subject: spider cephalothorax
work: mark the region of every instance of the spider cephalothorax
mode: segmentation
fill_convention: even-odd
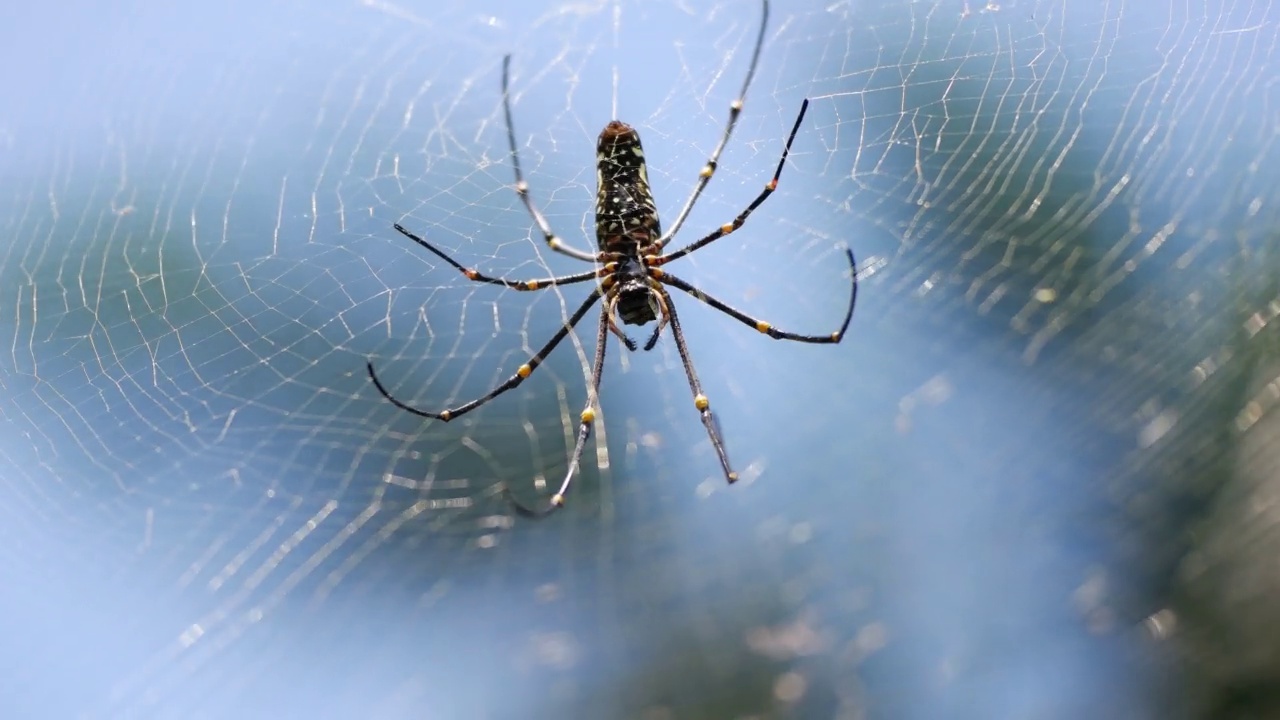
[[[628,258],[618,263],[618,267],[606,281],[609,285],[606,293],[618,316],[626,324],[643,325],[656,319],[661,311],[661,297],[657,290],[650,282],[649,271],[641,262],[632,258]]]
[[[488,276],[458,263],[442,251],[398,224],[394,228],[472,280],[527,291],[596,280],[597,286],[543,347],[499,386],[475,400],[437,412],[423,411],[392,396],[377,377],[370,361],[366,369],[379,392],[395,406],[419,416],[447,421],[476,408],[518,385],[531,374],[600,299],[604,300],[596,335],[597,342],[586,406],[581,415],[576,444],[563,481],[544,509],[535,511],[509,498],[519,513],[541,517],[562,506],[592,428],[608,333],[613,331],[631,351],[637,346],[616,324],[615,317],[632,326],[659,322],[643,349],[651,349],[669,323],[701,419],[729,483],[736,481],[715,420],[691,360],[674,303],[665,288],[674,287],[770,337],[809,343],[839,343],[849,326],[857,296],[856,262],[851,250],[844,248],[852,276],[849,302],[840,329],[829,334],[809,335],[779,330],[767,322],[751,317],[660,268],[737,230],[774,191],[809,103],[803,102],[771,180],[745,209],[729,222],[679,250],[663,254],[664,249],[678,231],[713,174],[739,116],[759,58],[768,17],[768,0],[762,0],[763,16],[748,71],[738,98],[731,103],[729,118],[719,142],[699,174],[696,185],[669,230],[663,233],[648,181],[644,155],[637,131],[625,123],[613,120],[601,132],[597,146],[596,254],[566,246],[555,234],[530,197],[519,162],[508,91],[510,56],[504,57],[502,78],[503,104],[517,193],[551,250],[597,265],[595,270],[544,279],[518,281]]]

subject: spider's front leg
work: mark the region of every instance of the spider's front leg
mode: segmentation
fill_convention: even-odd
[[[716,419],[710,408],[710,402],[703,392],[681,328],[674,304],[664,289],[659,286],[657,290],[663,297],[673,335],[693,394],[695,407],[699,412],[703,423],[717,455],[728,483],[735,483],[740,476],[731,468]]]

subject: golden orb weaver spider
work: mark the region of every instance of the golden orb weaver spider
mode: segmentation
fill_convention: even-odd
[[[663,233],[649,185],[641,141],[634,127],[617,120],[608,123],[599,136],[597,147],[598,192],[595,206],[597,253],[588,253],[564,244],[534,203],[522,173],[512,119],[509,90],[510,55],[504,57],[502,75],[503,106],[517,193],[551,250],[597,265],[592,271],[533,280],[514,280],[489,276],[464,265],[397,223],[395,229],[462,273],[468,280],[527,291],[597,280],[597,286],[545,345],[500,385],[473,401],[437,412],[422,410],[396,399],[377,377],[371,361],[367,363],[368,374],[378,391],[395,406],[422,417],[448,421],[477,408],[523,383],[599,300],[603,299],[587,403],[581,415],[575,447],[563,482],[544,508],[534,509],[520,503],[504,488],[504,494],[520,514],[541,518],[563,506],[593,424],[608,335],[612,331],[631,352],[638,346],[617,324],[644,325],[657,319],[657,325],[643,349],[653,349],[664,327],[669,325],[702,421],[729,484],[739,479],[729,463],[717,422],[696,374],[672,299],[664,286],[674,287],[770,337],[808,343],[833,344],[841,341],[850,323],[857,297],[857,266],[852,250],[845,248],[851,275],[849,304],[838,331],[815,336],[784,331],[740,311],[663,270],[662,266],[700,249],[742,227],[746,220],[774,191],[809,103],[804,99],[772,178],[754,200],[730,222],[678,250],[663,254],[712,177],[741,112],[760,57],[769,11],[768,0],[762,0],[762,18],[747,74],[737,98],[731,103],[729,117],[719,142],[701,170],[696,185],[668,232]]]

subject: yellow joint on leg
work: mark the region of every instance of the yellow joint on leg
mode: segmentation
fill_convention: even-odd
[[[738,473],[734,471],[730,471],[727,475],[728,482],[732,483],[736,482],[739,478]]]
[[[525,289],[530,290],[534,290],[538,289],[539,285],[538,281],[532,280],[524,283]]]
[[[464,276],[471,280],[475,280],[479,275],[478,271],[471,269],[464,269],[463,272]]]
[[[562,243],[558,237],[550,235],[547,240],[549,246],[554,249],[560,247]]]
[[[551,497],[550,502],[551,506],[556,507],[563,507],[565,500],[563,494],[557,493]]]
[[[735,229],[733,223],[728,223],[721,226],[720,230],[723,236],[732,233]]]
[[[743,107],[743,100],[740,98],[735,100],[731,104],[731,110],[737,111],[741,111]]]
[[[715,168],[709,164],[706,164],[701,170],[699,174],[701,178],[709,178],[713,175]]]
[[[778,181],[775,179],[765,184],[766,190],[771,191],[776,190],[777,185]]]
[[[521,378],[526,378],[530,375],[532,371],[532,367],[528,364],[523,364],[517,369],[516,374]]]
[[[664,276],[665,272],[659,268],[655,267],[648,268],[649,274],[652,278],[660,278]]]
[[[584,409],[581,415],[581,422],[585,424],[589,424],[593,423],[595,416],[594,410],[589,407]]]
[[[695,395],[694,401],[695,407],[700,411],[706,411],[709,407],[709,401],[707,397],[702,394]]]
[[[758,321],[755,326],[758,331],[762,333],[768,333],[772,327],[770,323],[763,321]]]
[[[834,332],[831,334],[831,338],[836,341],[840,340],[842,336],[842,332]]]
[[[448,410],[444,410],[446,411],[441,412],[439,416],[440,419],[447,422],[452,416],[452,413]]]
[[[515,190],[520,194],[526,194],[528,191],[528,184],[523,180],[520,181],[515,184]]]

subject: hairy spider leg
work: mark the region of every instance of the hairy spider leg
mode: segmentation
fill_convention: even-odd
[[[521,291],[533,291],[555,286],[582,282],[602,277],[608,273],[604,267],[591,271],[569,275],[530,280],[513,280],[485,275],[474,269],[463,266],[445,253],[397,223],[393,228],[434,254],[459,271],[470,281],[499,285]]]
[[[701,419],[722,467],[726,480],[731,484],[738,480],[738,474],[732,470],[716,419],[710,408],[710,401],[704,394],[685,340],[674,305],[668,298],[667,307],[670,317],[670,326],[694,399],[695,408],[699,411]],[[667,295],[663,289],[663,295]]]
[[[668,244],[686,220],[694,205],[716,171],[719,159],[731,136],[745,103],[745,97],[756,71],[762,48],[769,15],[769,0],[762,0],[762,16],[747,74],[737,98],[731,103],[729,117],[719,142],[699,173],[699,179],[692,192],[671,227],[656,243],[658,252]]]
[[[583,261],[597,262],[596,256],[565,244],[553,231],[548,222],[530,196],[528,183],[524,179],[520,163],[513,123],[509,89],[509,71],[511,55],[507,54],[503,60],[502,83],[503,106],[515,180],[515,189],[526,209],[543,235],[546,243],[554,251]]]
[[[753,317],[700,290],[688,282],[660,270],[654,269],[656,279],[660,282],[682,290],[702,302],[730,316],[748,326],[772,338],[818,344],[830,344],[839,343],[844,336],[850,323],[856,302],[858,289],[856,260],[851,250],[846,247],[844,251],[850,266],[851,279],[849,300],[843,320],[838,330],[832,333],[819,335],[794,333],[776,328],[770,323]]]
[[[581,457],[595,420],[595,408],[598,404],[598,396],[599,386],[602,375],[607,339],[607,309],[603,309],[596,337],[597,345],[586,405],[580,416],[580,424],[576,442],[563,482],[544,508],[540,509],[531,508],[517,501],[510,491],[504,488],[504,493],[517,512],[525,516],[538,518],[547,516],[563,506],[572,481],[578,469]]]
[[[659,257],[646,257],[646,263],[652,266],[665,264],[695,251],[741,228],[751,214],[773,194],[777,187],[779,179],[797,133],[808,107],[809,101],[805,98],[787,140],[773,176],[758,196],[731,222],[723,225],[704,237],[680,249]]]
[[[496,397],[518,386],[530,375],[567,335],[601,296],[601,290],[597,287],[574,313],[567,322],[563,324],[552,338],[524,364],[519,367],[506,381],[481,397],[456,407],[437,412],[423,410],[398,400],[386,389],[377,376],[371,362],[367,362],[367,371],[375,386],[386,399],[401,409],[422,417],[449,421],[481,406]]]

